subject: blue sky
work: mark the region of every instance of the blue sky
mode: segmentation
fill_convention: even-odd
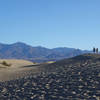
[[[24,42],[33,46],[39,46],[39,45],[50,48],[59,47],[68,47],[84,49],[92,49],[93,46],[100,48],[100,0],[0,0],[0,42],[2,43],[6,43],[8,44],[20,41],[20,42]]]

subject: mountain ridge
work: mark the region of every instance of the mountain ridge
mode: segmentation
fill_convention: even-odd
[[[66,58],[74,57],[75,56],[89,52],[89,51],[82,50],[73,48],[64,47],[60,47],[51,49],[40,46],[36,46],[34,47],[25,43],[19,42],[15,42],[17,43],[10,44],[6,44],[0,43],[0,56],[1,60],[3,58],[10,59],[14,58],[12,59],[24,59],[31,60],[35,62],[42,62],[49,61],[53,60],[54,61]]]

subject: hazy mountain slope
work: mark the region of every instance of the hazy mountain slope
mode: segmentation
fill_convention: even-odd
[[[32,60],[38,62],[40,62],[52,60],[59,60],[65,58],[67,58],[79,55],[85,53],[89,52],[87,51],[83,51],[78,49],[70,48],[58,48],[50,49],[42,47],[38,46],[40,47],[33,47],[24,43],[18,42],[17,43],[11,44],[10,45],[4,44],[0,44],[0,58],[10,58],[25,59]]]
[[[0,49],[0,57],[5,58],[30,58],[41,57],[39,56],[43,57],[41,56],[46,56],[46,53],[47,55],[50,50],[45,48],[39,47],[32,47],[26,44],[22,43],[18,43],[20,42],[9,45],[2,45],[2,47]]]

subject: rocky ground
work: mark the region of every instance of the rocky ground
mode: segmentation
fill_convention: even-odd
[[[100,55],[94,54],[87,54],[85,55],[79,56],[69,59],[62,60],[52,64],[41,66],[39,70],[40,70],[39,73],[35,74],[31,73],[30,75],[25,76],[22,78],[11,80],[3,82],[0,82],[0,100],[100,100]]]

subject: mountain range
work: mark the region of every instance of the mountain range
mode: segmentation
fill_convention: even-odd
[[[30,60],[34,62],[39,62],[54,61],[61,60],[61,59],[73,57],[81,54],[88,53],[91,51],[77,49],[73,48],[62,47],[50,49],[43,47],[40,46],[34,47],[21,42],[15,42],[17,43],[9,44],[4,44],[0,43],[0,58],[3,59],[25,59]]]

